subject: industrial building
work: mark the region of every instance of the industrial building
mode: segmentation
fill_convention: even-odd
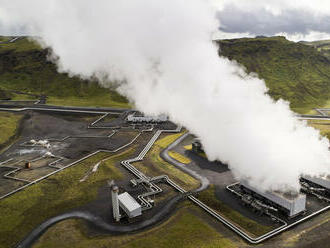
[[[142,214],[142,210],[141,206],[129,193],[125,192],[118,196],[119,204],[120,208],[123,209],[129,218],[133,218],[141,215]]]
[[[279,192],[271,191],[264,192],[252,186],[246,181],[242,180],[240,183],[241,189],[245,192],[256,198],[261,200],[267,204],[287,215],[290,219],[296,216],[304,213],[306,209],[306,195],[301,193],[292,194]]]
[[[311,187],[309,188],[313,191],[319,191],[319,192],[323,191],[330,195],[330,176],[316,177],[307,176],[303,176],[302,175],[301,180],[307,182]],[[318,188],[315,188],[316,187]]]
[[[122,217],[123,217],[120,213],[120,209],[122,209],[129,218],[133,218],[141,215],[142,213],[142,208],[141,206],[129,193],[125,192],[121,194],[118,195],[119,189],[118,187],[111,182],[110,184],[109,184],[111,188],[111,192],[112,208],[113,216],[116,222],[119,222]]]
[[[135,114],[129,114],[126,119],[127,122],[132,123],[162,123],[168,121],[168,117],[166,115],[152,116],[135,116]]]

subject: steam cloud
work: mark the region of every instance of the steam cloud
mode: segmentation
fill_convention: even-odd
[[[266,94],[267,90],[264,82],[253,75],[247,75],[242,67],[218,55],[218,48],[211,41],[212,32],[220,28],[216,16],[217,11],[209,1],[197,0],[168,0],[164,1],[146,0],[127,1],[103,0],[92,2],[88,0],[36,0],[32,1],[0,0],[0,21],[8,26],[23,25],[32,33],[41,37],[41,43],[51,47],[58,58],[57,63],[60,71],[65,71],[86,78],[97,76],[103,86],[109,86],[111,81],[123,82],[117,89],[132,101],[138,109],[148,114],[168,114],[173,121],[182,124],[201,139],[208,157],[213,160],[217,159],[228,163],[236,178],[249,178],[251,184],[263,189],[299,189],[298,179],[301,174],[318,175],[330,173],[329,140],[320,136],[319,132],[298,120],[290,110],[287,102],[280,100],[275,102]]]

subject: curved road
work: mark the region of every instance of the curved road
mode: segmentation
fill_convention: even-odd
[[[198,189],[194,190],[195,192],[199,192],[204,190],[208,187],[210,183],[208,179],[205,177],[190,169],[184,164],[172,158],[168,153],[168,152],[174,148],[186,138],[189,134],[190,133],[186,133],[180,137],[161,152],[160,156],[166,161],[174,165],[184,172],[187,173],[196,179],[200,181],[201,185]]]
[[[139,223],[132,225],[127,226],[119,225],[113,225],[104,221],[104,220],[97,216],[89,212],[80,211],[76,211],[63,214],[54,217],[44,222],[36,228],[22,241],[18,244],[17,248],[23,248],[29,247],[44,233],[45,233],[48,228],[57,223],[64,220],[73,218],[86,220],[102,230],[109,233],[114,234],[128,233],[137,231],[151,226],[156,224],[165,219],[174,210],[176,205],[183,199],[182,195],[178,195],[170,200],[158,213],[151,218]]]

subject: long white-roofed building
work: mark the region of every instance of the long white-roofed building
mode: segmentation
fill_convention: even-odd
[[[142,214],[142,210],[141,206],[129,193],[125,192],[119,195],[118,194],[118,199],[120,208],[127,214],[129,218],[133,218],[138,216]]]

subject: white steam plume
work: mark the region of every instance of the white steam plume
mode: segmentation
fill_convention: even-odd
[[[329,141],[321,137],[319,132],[298,120],[290,110],[288,103],[281,100],[274,102],[266,93],[267,89],[264,82],[252,75],[246,75],[240,66],[223,58],[219,58],[216,47],[211,41],[211,34],[218,29],[215,10],[206,0],[168,0],[164,1],[148,0],[101,0],[92,2],[88,0],[33,0],[29,1],[7,0],[0,0],[0,20],[8,25],[25,25],[30,32],[40,36],[44,44],[52,47],[54,52],[59,58],[58,63],[60,70],[85,77],[96,75],[109,75],[107,79],[125,81],[118,89],[132,100],[138,109],[149,114],[167,113],[173,121],[181,124],[200,137],[209,158],[227,162],[237,178],[248,178],[252,184],[263,189],[299,189],[298,179],[302,173],[311,175],[330,174]],[[108,86],[103,79],[103,85]]]

